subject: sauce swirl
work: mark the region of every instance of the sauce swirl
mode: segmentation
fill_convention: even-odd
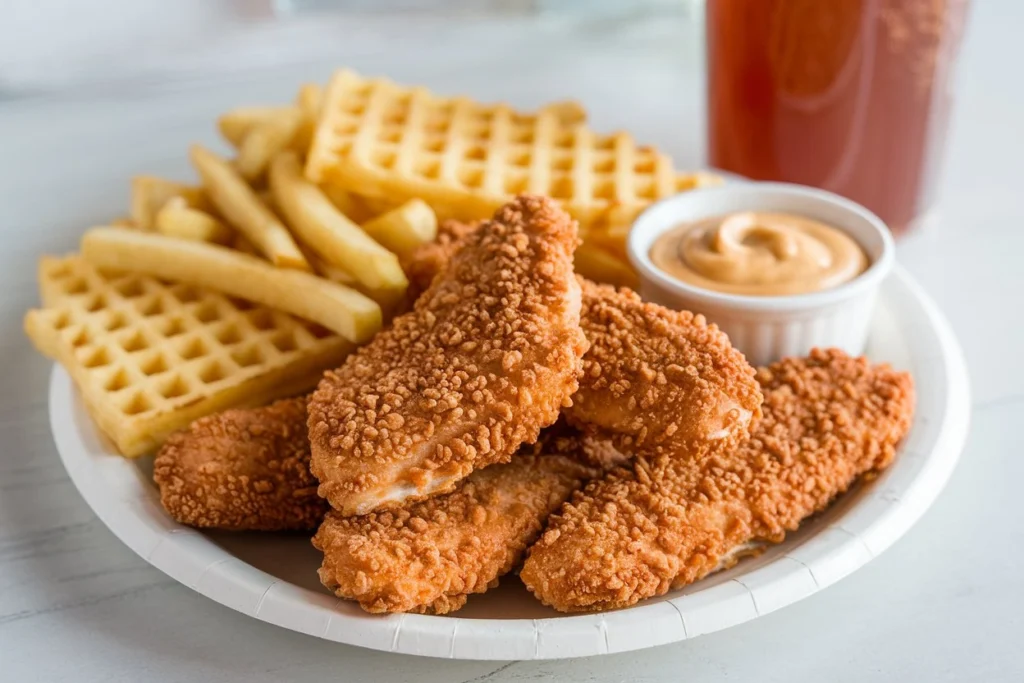
[[[680,225],[659,236],[649,253],[654,265],[669,275],[687,284],[719,292],[752,296],[786,296],[825,290],[852,280],[867,268],[868,260],[862,248],[843,231],[815,220],[790,214],[765,212],[741,212]]]

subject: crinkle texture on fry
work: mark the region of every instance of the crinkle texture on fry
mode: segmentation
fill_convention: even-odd
[[[473,472],[454,492],[395,510],[378,511],[359,517],[345,517],[332,510],[312,541],[325,555],[319,574],[322,582],[339,596],[356,600],[368,612],[427,612],[441,615],[462,607],[470,594],[484,592],[497,584],[499,578],[519,564],[528,545],[539,535],[549,514],[589,479],[601,471],[567,455],[518,454],[509,462]],[[559,448],[567,453],[574,449],[566,443]]]
[[[154,462],[154,479],[160,490],[162,504],[169,514],[180,523],[201,528],[262,531],[315,529],[329,507],[316,493],[317,482],[309,470],[310,453],[306,429],[306,398],[300,397],[280,401],[263,408],[230,410],[195,420],[188,429],[174,433],[160,450]]]
[[[910,427],[913,410],[913,386],[910,376],[836,351],[817,351],[806,359],[787,359],[759,371],[757,378],[764,392],[764,415],[749,441],[737,448],[718,451],[702,462],[683,457],[638,457],[630,468],[619,468],[590,484],[552,517],[548,528],[532,549],[520,575],[529,589],[543,602],[565,612],[617,609],[697,580],[729,562],[732,553],[751,541],[781,542],[786,532],[795,530],[804,518],[823,509],[862,476],[883,469],[892,461],[898,444]]]
[[[579,325],[579,285],[572,273],[572,253],[578,240],[576,224],[549,199],[522,196],[499,210],[494,219],[468,237],[449,265],[417,301],[412,312],[396,318],[392,327],[382,332],[337,370],[326,373],[309,404],[309,432],[312,449],[312,469],[320,482],[319,492],[341,513],[351,515],[447,492],[461,479],[480,467],[509,460],[520,444],[534,442],[541,428],[553,423],[576,389],[586,342]]]

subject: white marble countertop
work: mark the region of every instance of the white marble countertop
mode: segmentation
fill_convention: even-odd
[[[304,42],[301,56],[228,69],[202,66],[229,59],[207,47],[181,56],[172,73],[151,86],[143,68],[126,80],[108,79],[46,95],[0,102],[0,250],[3,386],[0,399],[0,676],[3,680],[162,681],[310,680],[525,681],[539,680],[654,681],[719,679],[761,681],[1024,680],[1020,643],[1024,633],[1024,514],[1017,476],[1024,478],[1024,362],[1024,266],[1024,135],[1024,89],[1015,68],[1022,7],[1016,0],[978,0],[964,45],[956,110],[935,224],[899,245],[899,259],[943,307],[961,341],[970,366],[974,403],[971,437],[951,484],[921,522],[882,556],[850,577],[805,601],[731,630],[645,651],[578,660],[498,663],[441,661],[370,652],[288,632],[225,609],[165,577],[119,543],[82,502],[61,467],[49,433],[46,402],[49,363],[35,354],[21,332],[21,315],[37,301],[34,266],[39,254],[73,249],[81,230],[125,211],[130,175],[143,172],[189,177],[184,151],[190,141],[214,142],[213,117],[235,103],[286,100],[302,79],[322,80],[337,63],[483,98],[502,97],[524,105],[570,96],[584,101],[599,127],[627,126],[640,138],[660,144],[685,163],[700,164],[700,86],[692,29],[673,20],[624,29],[602,21],[579,27],[560,21],[403,21],[374,18],[321,23],[317,31],[336,31],[328,43]],[[285,40],[307,39],[303,31],[284,32]]]

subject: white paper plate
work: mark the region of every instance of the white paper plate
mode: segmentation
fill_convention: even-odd
[[[885,550],[915,523],[938,495],[953,470],[966,437],[970,406],[967,374],[960,349],[941,313],[906,273],[898,269],[884,285],[873,324],[867,355],[912,372],[917,385],[917,417],[896,461],[879,479],[852,491],[777,547],[687,588],[630,608],[601,614],[565,617],[539,604],[515,577],[506,577],[497,590],[471,598],[457,616],[368,615],[353,603],[338,600],[320,586],[315,572],[320,562],[306,535],[202,533],[172,522],[162,510],[150,474],[151,458],[134,461],[119,457],[94,427],[64,370],[54,367],[50,395],[51,426],[63,463],[81,495],[113,533],[151,564],[183,584],[220,603],[257,619],[326,639],[385,651],[463,659],[536,659],[574,657],[632,650],[681,640],[733,626],[798,601],[843,578]]]

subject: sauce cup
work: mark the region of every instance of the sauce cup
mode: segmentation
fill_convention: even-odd
[[[830,192],[794,184],[745,182],[718,187],[693,190],[655,202],[636,219],[627,241],[628,255],[640,278],[640,295],[645,299],[671,308],[703,314],[709,321],[717,324],[753,365],[763,365],[788,356],[806,356],[814,347],[837,347],[853,355],[862,354],[879,287],[895,264],[894,244],[888,227],[876,215],[858,204]],[[759,211],[789,213],[815,219],[847,233],[864,249],[870,264],[864,272],[848,282],[829,289],[799,295],[754,296],[723,293],[683,283],[653,265],[649,253],[657,238],[677,225],[740,211]]]

